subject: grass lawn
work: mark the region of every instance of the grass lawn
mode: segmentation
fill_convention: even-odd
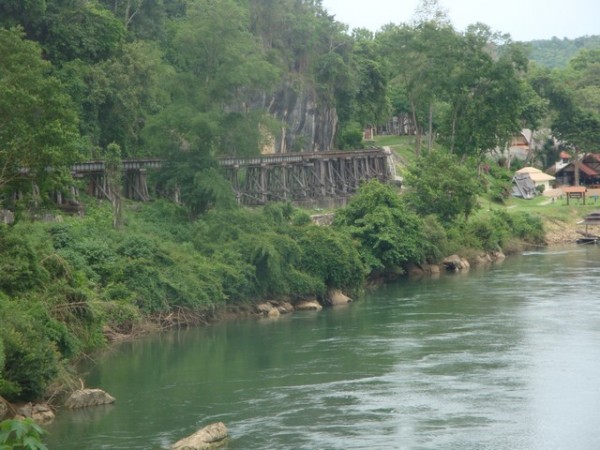
[[[405,165],[415,160],[415,153],[414,149],[415,143],[415,136],[384,135],[374,136],[374,139],[365,143],[367,146],[371,145],[379,147],[389,147],[400,160],[401,164]]]

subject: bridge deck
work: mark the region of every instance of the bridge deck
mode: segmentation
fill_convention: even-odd
[[[221,157],[218,161],[231,185],[239,203],[248,204],[263,204],[269,201],[293,201],[337,197],[345,197],[356,191],[362,181],[374,178],[384,181],[393,178],[393,164],[390,153],[382,148],[346,152],[321,152],[276,154],[246,157]],[[159,159],[123,160],[127,196],[134,199],[145,200],[149,199],[145,175],[146,169],[160,169],[164,163]],[[104,161],[89,161],[73,164],[72,169],[73,176],[90,178],[88,191],[99,196],[110,196],[106,185]]]

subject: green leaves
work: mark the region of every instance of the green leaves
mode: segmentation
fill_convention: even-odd
[[[460,216],[468,217],[477,205],[477,195],[483,191],[477,176],[476,166],[459,161],[457,157],[444,151],[437,151],[429,153],[416,161],[413,165],[409,166],[405,179],[408,188],[407,201],[422,217],[431,214],[436,215],[443,222],[448,223]]]
[[[72,163],[77,156],[77,118],[73,112],[70,98],[62,92],[61,85],[57,79],[49,75],[50,65],[41,58],[41,50],[38,45],[23,38],[23,33],[16,29],[0,29],[0,54],[4,55],[0,62],[0,191],[25,179],[21,169],[29,168],[29,176],[33,176],[42,188],[46,179],[54,178],[60,173],[60,169]],[[47,167],[53,167],[56,171],[48,171]]]
[[[334,220],[334,226],[348,232],[356,241],[359,246],[361,255],[369,272],[391,272],[408,263],[421,261],[425,256],[420,242],[426,238],[421,231],[422,224],[418,217],[407,209],[390,186],[383,185],[375,180],[362,185],[357,195],[353,197],[347,207],[338,212]]]
[[[0,450],[48,450],[46,446],[41,439],[46,432],[30,418],[20,420],[16,419],[7,420],[0,422]]]

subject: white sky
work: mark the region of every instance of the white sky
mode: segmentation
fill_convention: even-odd
[[[457,30],[462,31],[470,24],[481,22],[490,26],[492,30],[510,34],[514,41],[526,41],[538,39],[548,39],[554,36],[572,38],[588,35],[600,35],[600,0],[440,0],[440,4],[447,10],[450,19]],[[350,29],[360,27],[376,31],[389,22],[397,24],[411,22],[419,0],[322,0],[323,7],[338,21],[348,25]]]

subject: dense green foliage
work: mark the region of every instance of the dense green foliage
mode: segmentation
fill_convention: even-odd
[[[460,216],[468,218],[477,206],[477,198],[483,191],[480,181],[474,174],[476,173],[476,166],[467,162],[461,163],[457,157],[443,151],[433,151],[420,158],[410,167],[406,174],[406,181],[409,188],[407,195],[407,200],[414,210],[424,216],[432,214],[438,216],[441,221],[448,223]]]
[[[49,191],[63,174],[59,169],[67,164],[74,162],[78,139],[77,128],[77,118],[73,111],[71,98],[64,93],[60,82],[56,77],[51,75],[51,65],[42,58],[40,46],[35,43],[24,39],[21,31],[17,29],[0,29],[0,78],[0,198],[15,189],[22,188],[29,180],[20,169],[27,168],[42,191]],[[46,168],[53,165],[58,170],[50,172]]]
[[[557,68],[565,68],[570,60],[582,50],[592,50],[600,48],[600,36],[596,35],[592,36],[585,36],[573,39],[564,38],[560,39],[556,37],[548,40],[536,40],[528,42],[529,54],[530,59],[539,65],[550,69]]]
[[[358,242],[361,254],[370,273],[381,273],[392,272],[411,262],[419,262],[424,259],[424,255],[422,243],[426,238],[422,230],[422,225],[416,215],[407,209],[398,196],[391,187],[383,185],[376,181],[372,181],[362,186],[358,195],[354,197],[347,207],[338,212],[335,217],[334,226],[348,229],[353,238]]]
[[[47,450],[41,439],[45,433],[44,430],[30,419],[17,420],[7,420],[0,423],[0,450]]]

